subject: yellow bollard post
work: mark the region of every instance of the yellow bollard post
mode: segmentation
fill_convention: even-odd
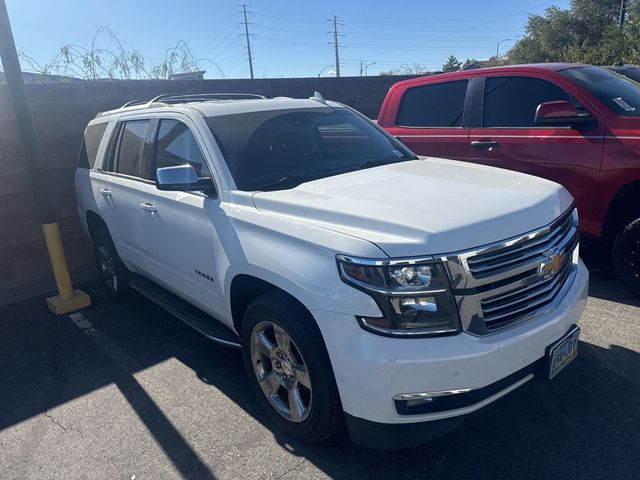
[[[59,294],[53,297],[47,298],[47,307],[54,313],[59,315],[87,307],[91,304],[90,297],[83,291],[74,289],[70,277],[65,254],[63,248],[59,227],[57,223],[42,224],[45,239]]]

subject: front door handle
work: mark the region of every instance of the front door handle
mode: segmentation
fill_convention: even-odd
[[[100,194],[101,194],[105,197],[110,197],[112,196],[112,192],[109,189],[105,188],[101,188],[100,190]]]
[[[472,147],[478,149],[488,149],[497,148],[499,147],[499,143],[495,141],[491,140],[481,140],[479,141],[472,141],[471,144]]]
[[[141,203],[140,207],[144,210],[149,212],[153,214],[153,213],[157,212],[157,207],[151,203],[145,202],[146,203]]]

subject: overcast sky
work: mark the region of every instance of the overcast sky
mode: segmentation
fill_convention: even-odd
[[[377,75],[380,71],[400,68],[404,64],[416,63],[431,70],[438,70],[451,53],[460,58],[487,58],[495,54],[497,41],[505,39],[500,48],[503,53],[523,34],[528,13],[541,13],[552,4],[566,9],[570,0],[543,1],[537,0],[411,0],[407,1],[323,0],[318,2],[283,0],[247,0],[256,77],[289,77],[325,75],[335,69],[330,20],[332,13],[338,17],[342,76],[360,75],[360,62],[371,63],[367,73]],[[127,49],[138,49],[152,62],[161,62],[167,49],[184,40],[200,59],[207,78],[220,78],[222,74],[211,62],[215,62],[227,78],[243,78],[249,75],[243,29],[237,1],[191,0],[6,0],[18,49],[44,64],[54,58],[62,45],[73,44],[89,47],[98,28],[105,25],[121,40]],[[106,35],[98,39],[99,46],[114,49]]]

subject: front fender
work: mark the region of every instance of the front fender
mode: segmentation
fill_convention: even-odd
[[[378,247],[367,241],[317,226],[304,223],[289,217],[262,212],[251,208],[236,208],[227,212],[231,227],[221,231],[220,251],[216,257],[224,261],[217,262],[218,274],[228,300],[234,276],[241,274],[250,275],[272,284],[291,294],[310,310],[320,309],[347,314],[373,316],[380,315],[380,310],[370,296],[343,283],[338,274],[335,255],[341,253],[369,257],[387,257]],[[228,318],[231,318],[231,307],[228,301],[227,310]]]

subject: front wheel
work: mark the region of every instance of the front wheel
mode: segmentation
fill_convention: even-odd
[[[613,267],[618,277],[633,294],[640,297],[640,218],[633,221],[622,230],[615,240],[612,255]]]
[[[314,320],[307,311],[296,302],[284,294],[266,294],[251,303],[244,316],[242,327],[242,343],[244,364],[254,392],[276,426],[290,436],[304,441],[315,442],[327,439],[341,427],[344,419],[332,368],[321,334]]]

